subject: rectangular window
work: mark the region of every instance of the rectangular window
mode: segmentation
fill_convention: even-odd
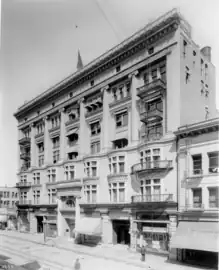
[[[58,150],[54,151],[53,152],[53,162],[54,164],[58,162],[60,158],[60,151]]]
[[[193,189],[193,207],[196,208],[201,208],[202,204],[202,189]]]
[[[42,142],[43,143],[39,143],[38,146],[38,153],[43,153],[44,151],[44,143]]]
[[[97,161],[90,161],[92,162],[87,162],[83,165],[85,165],[85,172],[87,177],[96,177],[97,175]]]
[[[185,78],[186,84],[189,83],[191,75],[189,68],[186,66],[185,74]]]
[[[202,155],[200,154],[196,155],[194,155],[192,156],[193,162],[193,173],[194,175],[198,174],[202,174]]]
[[[109,185],[110,201],[113,202],[125,202],[125,183],[123,182],[120,182],[116,183],[110,183]]]
[[[40,190],[34,190],[33,192],[34,204],[40,204]]]
[[[142,180],[141,183],[141,189],[140,187],[142,197],[142,201],[145,202],[157,201],[158,202],[162,201],[163,199],[161,196],[161,186],[160,179],[156,179],[152,180],[153,179],[150,179],[146,180]]]
[[[207,80],[208,76],[208,66],[209,65],[205,64],[205,80]]]
[[[56,182],[56,169],[52,169],[48,170],[48,182],[51,183]]]
[[[56,137],[52,139],[53,147],[54,148],[58,148],[60,145],[60,138],[58,137]]]
[[[99,142],[95,142],[91,143],[91,154],[99,153],[100,151],[100,142],[98,141]]]
[[[101,130],[100,122],[94,122],[96,123],[92,123],[90,126],[91,132],[91,136],[97,135],[100,134]]]
[[[44,165],[44,155],[39,155],[38,158],[38,166],[41,167]]]
[[[204,76],[204,63],[203,59],[200,60],[201,70],[201,76]]]
[[[127,126],[128,124],[128,112],[124,112],[124,113],[117,114],[116,117],[116,125],[117,129],[119,127]]]
[[[218,188],[209,188],[209,208],[218,208],[219,206]]]
[[[53,116],[51,119],[51,127],[53,128],[61,126],[60,125],[61,120],[61,116],[59,115],[55,115],[57,116]]]
[[[36,131],[37,135],[45,133],[44,132],[44,123],[39,123],[36,127]]]
[[[109,159],[109,164],[110,174],[123,173],[125,172],[125,156],[115,156],[110,158]]]
[[[65,166],[65,180],[68,181],[74,180],[75,176],[75,167],[73,166]]]
[[[85,198],[87,203],[96,203],[97,201],[97,185],[86,185],[84,186],[84,190]]]
[[[151,73],[152,79],[153,80],[155,80],[157,77],[157,67],[156,69],[152,69]]]
[[[212,173],[218,173],[219,171],[219,153],[217,150],[216,152],[208,153],[209,161],[209,172]]]
[[[56,189],[48,189],[48,192],[49,204],[55,204],[56,202]]]
[[[34,185],[39,184],[40,184],[40,173],[34,173],[33,175]]]

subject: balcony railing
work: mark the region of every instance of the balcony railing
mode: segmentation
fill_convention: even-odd
[[[17,183],[16,184],[17,189],[18,188],[31,187],[31,182],[19,182]]]
[[[166,89],[166,86],[164,82],[159,78],[160,79],[156,79],[149,83],[144,85],[141,87],[137,88],[137,94],[140,98],[144,98],[146,96],[151,93],[152,89],[154,93],[156,91],[161,91]]]
[[[21,145],[26,145],[30,144],[30,138],[29,137],[25,137],[21,139],[20,138],[19,143]]]
[[[60,129],[60,125],[57,126],[53,127],[52,126],[49,130],[50,134],[52,132],[59,131]]]
[[[219,167],[209,167],[209,172],[212,173],[219,173]]]
[[[140,120],[143,122],[149,122],[147,121],[153,122],[162,120],[163,116],[163,112],[157,108],[154,108],[156,109],[146,111],[142,111],[140,115]]]
[[[132,203],[145,203],[149,202],[147,203],[156,202],[173,202],[173,194],[155,194],[151,195],[140,195],[132,196]]]
[[[144,162],[133,165],[131,169],[132,171],[132,173],[145,170],[156,170],[172,168],[172,161],[170,160],[158,160],[156,161]]]
[[[217,199],[215,200],[209,200],[209,208],[219,208],[219,200]]]
[[[21,153],[20,155],[20,159],[22,159],[26,160],[30,159],[30,153]]]
[[[75,211],[75,205],[71,204],[69,204],[63,203],[60,208],[61,212],[62,210],[71,211]]]
[[[18,205],[31,205],[31,200],[23,199],[24,200],[19,200],[18,203]]]
[[[35,135],[35,137],[36,139],[40,137],[44,136],[44,132],[45,131],[41,132]]]
[[[74,140],[76,141],[68,141],[68,146],[71,147],[79,145],[78,144],[78,140]]]
[[[151,133],[147,134],[146,132],[143,132],[141,133],[143,138],[144,138],[144,142],[145,140],[148,141],[156,141],[161,139],[162,135],[162,134],[161,132]]]

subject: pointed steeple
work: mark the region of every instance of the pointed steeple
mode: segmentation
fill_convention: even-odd
[[[79,49],[78,51],[78,59],[77,66],[77,70],[81,70],[83,68],[83,64],[82,60]]]

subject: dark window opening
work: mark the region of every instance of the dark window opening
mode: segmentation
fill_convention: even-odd
[[[91,86],[95,85],[94,84],[94,80],[91,80],[90,83]]]
[[[117,129],[119,127],[127,126],[128,124],[128,113],[126,112],[119,114],[116,115],[116,125]]]
[[[68,154],[68,160],[73,160],[77,158],[78,156],[78,152],[71,152],[69,153]]]
[[[212,173],[218,173],[219,171],[219,152],[211,152],[213,153],[208,153],[209,161],[209,172]]]
[[[69,146],[71,146],[75,145],[78,141],[78,134],[76,133],[74,133],[68,136],[68,142]]]
[[[196,56],[196,51],[193,50],[193,56]]]
[[[203,173],[202,172],[202,155],[200,154],[196,155],[194,155],[192,156],[193,162],[193,173],[194,175],[199,174]]]
[[[55,102],[53,102],[52,105],[53,108],[55,106]]]
[[[73,95],[73,93],[71,91],[69,94],[70,99]]]
[[[128,140],[124,138],[122,139],[120,139],[113,142],[113,146],[115,146],[112,148],[116,149],[120,149],[125,147],[128,146]]]

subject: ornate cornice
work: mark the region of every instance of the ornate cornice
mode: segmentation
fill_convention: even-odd
[[[83,69],[76,72],[43,93],[20,107],[14,115],[15,117],[19,117],[21,114],[35,106],[44,100],[50,98],[66,89],[67,87],[79,85],[108,69],[109,67],[117,65],[120,62],[128,58],[134,54],[155,43],[160,39],[177,29],[179,24],[183,21],[183,26],[189,30],[186,32],[190,32],[190,27],[188,23],[187,23],[176,9],[174,9],[167,13],[162,16],[153,22],[147,25],[142,29],[121,43],[99,57],[84,67]]]

